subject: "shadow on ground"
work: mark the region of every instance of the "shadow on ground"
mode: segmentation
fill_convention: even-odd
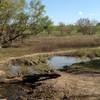
[[[91,75],[99,75],[100,77],[100,59],[95,59],[97,60],[92,60],[87,62],[77,63],[70,66],[64,66],[62,70],[61,68],[60,71],[74,74],[80,74],[78,75],[83,74],[84,74],[88,75],[86,74]]]
[[[51,73],[53,74],[37,74],[24,76],[23,79],[22,83],[32,83],[32,84],[42,81],[50,79],[52,79],[60,77],[62,75],[55,73]]]
[[[6,100],[5,98],[7,98],[7,100],[24,100],[23,98],[26,96],[26,97],[31,99],[31,97],[28,97],[29,95],[34,94],[36,93],[33,93],[35,90],[37,88],[42,85],[43,85],[43,81],[45,81],[43,80],[54,79],[59,77],[62,76],[56,73],[52,73],[50,74],[37,74],[24,76],[22,79],[24,80],[20,81],[12,81],[8,83],[1,83],[0,86],[0,99],[4,99]]]

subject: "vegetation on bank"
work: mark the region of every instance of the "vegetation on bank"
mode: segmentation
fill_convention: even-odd
[[[68,69],[70,70],[67,70],[68,72],[75,74],[100,74],[100,59],[96,59],[98,60],[93,60],[86,62],[85,62],[74,64]],[[65,66],[65,68],[66,68],[66,67]],[[65,70],[65,71],[66,71],[66,70]]]
[[[0,75],[1,79],[4,78],[20,77],[27,75],[40,74],[42,74],[49,73],[53,71],[53,69],[48,66],[47,61],[49,57],[49,55],[45,54],[36,54],[38,55],[33,54],[35,55],[31,55],[20,57],[13,58],[6,60],[8,61],[2,62],[0,64],[0,71],[4,72],[6,74],[2,74]]]
[[[87,54],[92,54],[92,52],[91,51],[93,51],[93,50],[91,50],[91,48],[95,48],[95,47],[97,48],[97,51],[95,50],[95,52],[97,52],[97,53],[94,54],[99,55],[98,53],[100,52],[98,52],[99,51],[99,48],[98,47],[100,46],[100,36],[97,35],[89,36],[89,35],[83,36],[83,35],[80,35],[80,36],[66,36],[66,37],[35,37],[35,38],[32,38],[32,37],[28,39],[25,40],[23,44],[18,41],[16,43],[13,44],[14,46],[5,49],[5,48],[0,48],[0,59],[1,61],[6,59],[9,59],[9,57],[18,57],[18,56],[23,56],[23,55],[30,55],[30,54],[34,54],[34,53],[43,53],[43,52],[56,52],[56,51],[64,51],[67,52],[68,51],[69,52],[69,50],[74,50],[74,49],[76,50],[79,49],[76,53],[77,55],[81,56],[84,53],[84,50],[86,51],[84,55],[87,53]],[[87,48],[87,52],[86,49],[84,49],[84,48]],[[83,51],[81,52],[80,49]],[[88,51],[88,48],[90,48]],[[72,54],[70,53],[71,56],[73,53]],[[83,50],[81,48],[83,48]]]
[[[74,66],[70,67],[73,68],[68,70],[69,71],[75,71],[77,72],[79,70],[83,72],[87,70],[83,70],[86,68],[86,69],[88,68],[87,72],[88,71],[92,71],[90,72],[94,71],[94,72],[97,70],[91,70],[94,68],[95,69],[98,67],[95,62],[92,62],[92,58],[93,59],[96,57],[100,57],[100,49],[99,47],[97,48],[87,48],[75,49],[63,51],[50,52],[44,53],[39,53],[28,55],[23,56],[19,57],[15,57],[9,58],[3,62],[2,60],[0,63],[1,63],[0,66],[0,70],[5,72],[6,74],[4,76],[8,77],[21,76],[29,74],[40,73],[48,73],[53,71],[55,69],[49,68],[51,67],[47,64],[47,60],[51,57],[57,55],[61,56],[62,55],[68,56],[89,57],[91,60],[90,64],[91,64],[95,65],[93,67],[90,67],[86,65],[88,64],[83,64],[83,63],[78,65],[77,63],[76,66],[77,67],[72,67]],[[97,60],[97,63],[99,66],[98,62],[99,64],[99,60]],[[84,67],[79,67],[82,66]]]

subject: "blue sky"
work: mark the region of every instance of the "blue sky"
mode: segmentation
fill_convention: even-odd
[[[67,24],[75,23],[79,18],[87,18],[100,21],[100,0],[42,0],[42,2],[46,7],[46,14],[53,20],[55,24],[58,24],[59,22],[63,22]]]

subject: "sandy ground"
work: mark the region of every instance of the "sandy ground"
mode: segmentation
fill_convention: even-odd
[[[0,90],[1,95],[2,95],[6,98],[7,98],[7,94],[6,96],[3,91],[7,91],[5,93],[9,92],[9,90],[12,91],[10,97],[13,96],[14,98],[15,100],[96,100],[100,100],[100,74],[96,75],[97,74],[79,74],[77,75],[69,73],[63,72],[56,72],[58,73],[62,76],[54,79],[49,79],[44,81],[40,81],[32,85],[33,84],[22,84],[24,85],[16,84],[12,85],[14,84],[1,85]],[[18,98],[18,96],[19,92],[20,94]],[[16,98],[18,99],[15,99],[15,96]],[[11,99],[6,99],[9,100]]]
[[[45,81],[45,83],[52,86],[56,91],[57,92],[57,96],[53,96],[55,97],[55,100],[58,98],[58,100],[60,100],[60,98],[64,98],[62,99],[66,98],[64,99],[67,100],[68,97],[70,99],[68,100],[72,99],[70,100],[93,100],[91,99],[96,100],[100,100],[100,75],[76,75],[71,74],[62,72],[60,72],[61,75],[62,76],[56,79],[50,80]]]

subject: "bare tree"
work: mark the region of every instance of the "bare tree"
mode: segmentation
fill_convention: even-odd
[[[90,35],[95,34],[95,27],[96,23],[95,25],[94,21],[91,21],[87,18],[82,18],[78,20],[77,23],[78,27],[79,27],[78,31],[83,33],[83,35]]]

